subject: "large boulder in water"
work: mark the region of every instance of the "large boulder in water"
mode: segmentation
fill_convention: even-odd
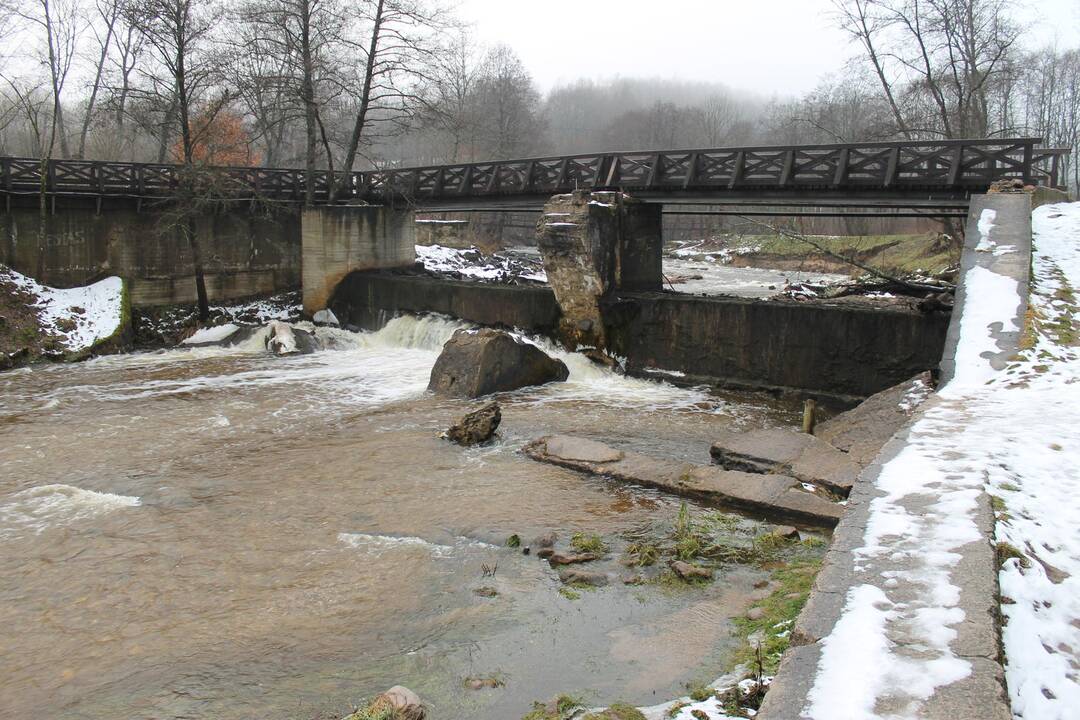
[[[269,323],[269,333],[266,339],[266,347],[272,353],[278,355],[303,354],[309,354],[321,349],[319,342],[311,333],[294,327],[286,323],[274,320]]]
[[[492,329],[458,330],[445,345],[431,372],[428,390],[446,397],[474,398],[493,393],[514,390],[522,387],[566,380],[570,373],[565,364],[549,356],[535,346],[517,340],[506,332]]]

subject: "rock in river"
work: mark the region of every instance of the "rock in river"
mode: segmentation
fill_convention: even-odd
[[[518,341],[506,332],[492,329],[458,330],[445,345],[431,372],[428,390],[442,396],[474,398],[493,393],[517,389],[522,387],[566,380],[570,373],[565,364],[547,355],[536,346]]]
[[[321,349],[317,340],[312,334],[283,322],[274,320],[269,323],[269,333],[266,339],[266,347],[272,353],[278,355],[301,354],[309,354]]]
[[[476,410],[467,414],[445,432],[446,438],[460,445],[467,446],[485,442],[493,437],[501,421],[501,413],[500,406],[495,402],[491,402]]]
[[[688,563],[683,561],[675,560],[670,563],[671,570],[680,578],[687,581],[698,580],[710,580],[714,577],[712,570]]]
[[[374,699],[368,707],[349,716],[345,720],[360,720],[364,718],[379,717],[386,717],[392,720],[422,720],[425,716],[425,711],[419,697],[412,691],[402,686],[394,686]]]

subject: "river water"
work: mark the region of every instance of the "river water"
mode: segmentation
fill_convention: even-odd
[[[761,569],[725,569],[713,585],[679,591],[657,585],[629,587],[617,582],[575,600],[560,596],[557,575],[546,563],[504,546],[509,534],[597,532],[617,545],[637,532],[671,523],[680,502],[662,495],[532,462],[518,452],[524,442],[548,432],[575,433],[658,455],[706,461],[709,440],[718,428],[794,424],[797,409],[756,395],[720,395],[617,375],[561,352],[572,371],[568,382],[504,395],[501,439],[489,446],[464,450],[435,436],[472,404],[432,397],[424,392],[437,352],[459,324],[440,318],[402,317],[374,334],[319,329],[328,350],[302,357],[269,358],[257,338],[244,347],[174,350],[107,357],[75,365],[36,367],[0,375],[0,718],[331,718],[395,683],[413,688],[429,705],[433,720],[507,720],[560,692],[576,692],[595,702],[655,703],[682,693],[684,684],[719,676],[734,641],[728,619],[744,610]],[[507,684],[498,690],[465,690],[464,677],[494,675]],[[492,599],[473,593],[482,585],[498,590]]]

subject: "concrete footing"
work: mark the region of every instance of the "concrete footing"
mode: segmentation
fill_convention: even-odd
[[[303,301],[304,312],[308,315],[325,308],[335,287],[351,271],[413,266],[416,260],[414,243],[415,225],[413,211],[379,206],[329,206],[304,209],[301,220]]]

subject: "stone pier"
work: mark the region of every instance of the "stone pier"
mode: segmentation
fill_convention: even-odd
[[[559,325],[559,338],[572,347],[583,345],[606,347],[606,340],[600,300],[614,290],[651,291],[662,289],[662,254],[661,205],[644,203],[616,191],[576,191],[570,194],[554,196],[547,204],[537,227],[538,243],[548,278],[562,313]]]
[[[308,316],[326,307],[331,294],[339,282],[351,271],[412,266],[416,261],[414,241],[415,224],[413,211],[382,206],[329,206],[304,209],[301,220],[303,307]]]

